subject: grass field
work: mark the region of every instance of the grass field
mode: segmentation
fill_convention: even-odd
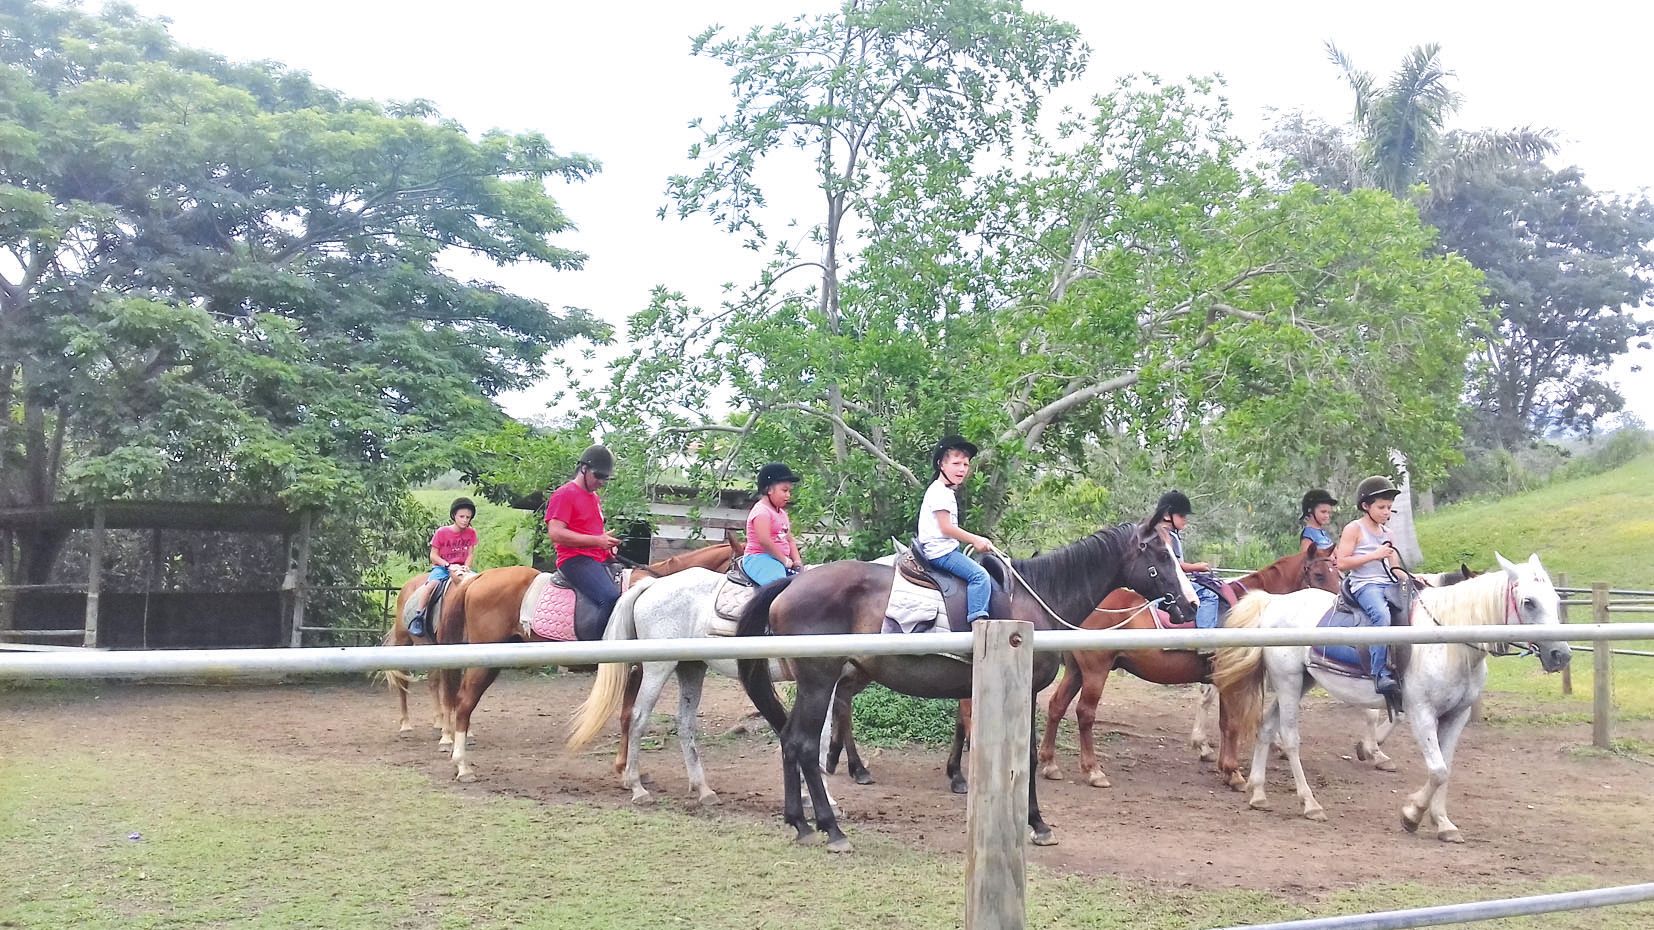
[[[614,930],[641,928],[952,928],[961,924],[963,864],[959,858],[914,852],[867,831],[857,833],[858,853],[845,858],[788,843],[781,828],[719,813],[637,812],[434,789],[426,778],[393,768],[344,762],[304,762],[263,752],[228,753],[209,744],[163,749],[113,735],[96,750],[50,748],[51,740],[22,742],[0,767],[0,867],[8,877],[8,894],[0,898],[0,926],[23,928],[572,928]],[[1034,869],[1029,882],[1031,928],[1196,928],[1589,886],[1587,876],[1559,876],[1541,888],[1500,886],[1444,875],[1440,887],[1373,883],[1314,900],[1238,890],[1198,891],[1101,878],[1060,877]],[[1639,907],[1567,914],[1487,926],[1630,930],[1654,923],[1654,909]]]

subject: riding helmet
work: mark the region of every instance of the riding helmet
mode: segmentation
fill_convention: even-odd
[[[975,458],[979,452],[978,446],[958,435],[948,435],[941,438],[935,446],[932,453],[932,464],[934,473],[940,473],[941,465],[946,452],[956,450],[962,452],[969,458]]]
[[[582,454],[577,464],[583,466],[595,472],[612,473],[614,469],[614,459],[609,450],[601,444],[588,447]]]
[[[1151,523],[1158,524],[1173,515],[1181,515],[1186,517],[1192,514],[1192,505],[1189,499],[1183,492],[1174,489],[1166,492],[1161,496],[1157,504],[1155,514]]]
[[[1312,489],[1304,495],[1301,504],[1301,517],[1308,517],[1318,505],[1327,504],[1335,506],[1339,503],[1329,492],[1323,489]]]
[[[797,475],[785,463],[773,462],[762,466],[757,473],[757,486],[760,494],[765,493],[771,486],[781,483],[799,483],[802,479]]]
[[[1357,489],[1358,506],[1365,507],[1375,500],[1382,498],[1393,498],[1402,493],[1387,476],[1373,475],[1361,481]]]

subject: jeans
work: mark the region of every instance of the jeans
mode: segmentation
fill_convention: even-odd
[[[987,617],[992,586],[991,578],[982,566],[968,558],[960,550],[956,549],[944,555],[930,560],[931,565],[959,578],[967,583],[967,603],[966,618],[969,623]]]
[[[449,566],[433,566],[429,574],[429,580],[433,582],[439,582],[448,579],[451,575]]]
[[[1355,591],[1356,601],[1367,616],[1369,626],[1389,626],[1391,622],[1390,609],[1385,595],[1393,585],[1378,583],[1363,586]],[[1376,680],[1387,673],[1388,647],[1381,645],[1367,646],[1370,659],[1370,673]]]
[[[778,559],[766,553],[754,553],[744,556],[741,565],[748,577],[757,585],[761,586],[785,577],[789,572]]]
[[[565,561],[559,568],[574,589],[602,610],[606,617],[620,597],[620,591],[606,567],[589,556],[574,556]]]
[[[1219,620],[1221,601],[1218,594],[1202,584],[1194,583],[1193,586],[1198,602],[1195,618],[1195,624],[1198,629],[1209,629],[1216,628],[1219,624]]]

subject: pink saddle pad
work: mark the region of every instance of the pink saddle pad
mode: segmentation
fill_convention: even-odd
[[[534,610],[530,627],[535,636],[545,640],[560,642],[574,641],[576,637],[574,627],[574,612],[576,596],[574,590],[548,583]]]

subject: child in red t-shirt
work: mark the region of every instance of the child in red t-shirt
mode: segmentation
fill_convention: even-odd
[[[411,635],[422,636],[429,600],[439,582],[451,578],[461,579],[471,571],[470,565],[478,540],[478,534],[471,526],[477,507],[469,498],[454,499],[450,508],[451,525],[438,528],[430,541],[430,557],[433,567],[426,582],[416,594],[419,606],[409,625]]]

